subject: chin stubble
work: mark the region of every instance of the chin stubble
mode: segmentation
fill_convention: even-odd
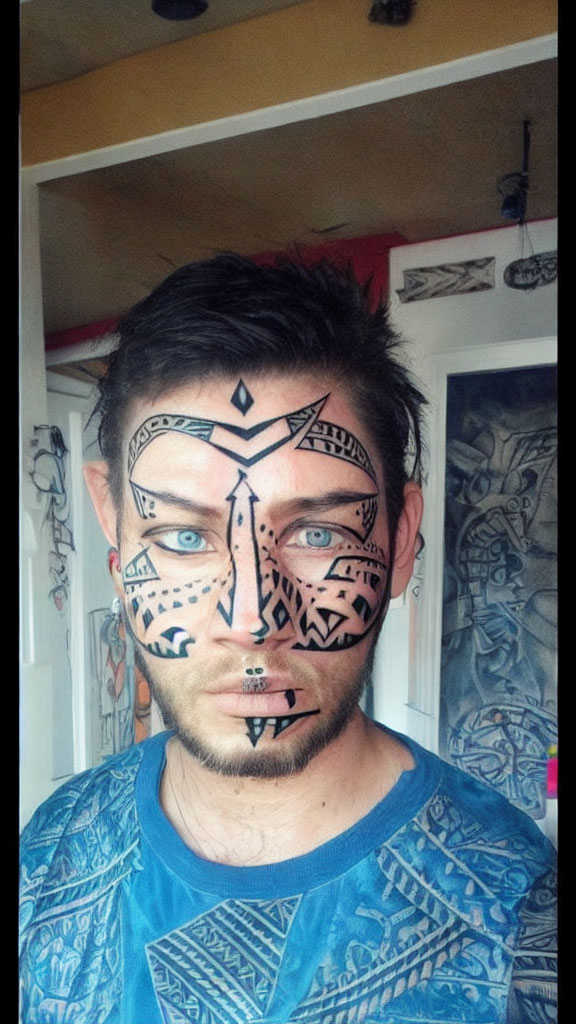
[[[152,696],[159,708],[166,728],[172,730],[188,753],[207,770],[226,777],[246,777],[266,779],[287,777],[302,772],[318,754],[341,735],[353,716],[366,686],[372,678],[375,643],[372,643],[361,673],[331,714],[317,713],[314,724],[301,739],[297,736],[290,746],[284,742],[281,749],[275,750],[269,745],[262,750],[250,749],[244,753],[231,755],[221,754],[190,730],[182,728],[172,701],[161,690],[155,681],[139,647],[137,640],[128,625],[129,631],[133,637],[135,663],[148,683]]]

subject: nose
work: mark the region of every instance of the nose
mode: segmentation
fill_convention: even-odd
[[[250,647],[265,644],[269,647],[281,641],[277,634],[286,624],[270,613],[269,605],[274,601],[273,594],[264,592],[259,550],[254,517],[254,504],[259,500],[250,487],[244,472],[240,471],[238,482],[228,498],[230,502],[230,512],[228,526],[228,544],[231,560],[231,581],[227,591],[218,602],[213,633],[213,638],[239,646]],[[287,632],[284,628],[282,640],[286,639]]]
[[[217,621],[214,632],[217,639],[237,645],[251,648],[257,645],[262,645],[266,640],[271,638],[271,630],[261,613],[261,609],[257,594],[251,593],[252,587],[243,585],[251,581],[244,581],[240,573],[225,603],[222,599],[217,606]]]

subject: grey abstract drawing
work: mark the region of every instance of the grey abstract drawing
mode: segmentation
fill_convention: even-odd
[[[448,380],[446,463],[445,549],[440,724],[440,753],[497,789],[536,819],[544,817],[547,750],[556,740],[556,614],[557,592],[556,549],[557,500],[556,373],[552,366],[458,375]]]
[[[533,255],[529,257],[516,260],[507,265],[504,271],[504,281],[509,287],[525,291],[534,289],[554,282],[557,277],[557,254],[554,250]]]
[[[492,289],[495,283],[495,257],[488,257],[480,259],[419,268],[411,268],[404,271],[404,288],[397,290],[397,295],[402,303],[452,295],[457,295]]]
[[[68,425],[66,415],[56,415],[52,423],[35,426],[31,447],[33,452],[31,478],[43,507],[45,532],[42,541],[47,551],[50,581],[49,602],[46,611],[46,635],[50,637],[51,663],[53,677],[52,708],[54,726],[52,744],[53,754],[52,779],[62,779],[74,771],[73,738],[73,694],[70,652],[71,647],[70,594],[71,556],[75,549],[73,533],[73,514],[67,476],[68,470],[69,447],[65,437]]]
[[[34,426],[35,436],[33,443],[34,451],[31,478],[38,492],[45,495],[45,522],[49,528],[50,536],[49,562],[52,587],[49,595],[60,612],[64,614],[69,592],[68,551],[74,551],[74,541],[70,525],[71,509],[66,477],[67,473],[66,460],[69,450],[65,442],[63,432],[57,424]]]
[[[134,727],[133,710],[135,685],[133,647],[118,616],[107,609],[96,609],[88,614],[91,669],[91,698],[93,709],[92,763],[97,764],[104,758],[125,749],[134,742]]]

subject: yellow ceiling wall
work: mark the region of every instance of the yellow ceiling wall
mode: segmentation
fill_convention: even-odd
[[[78,78],[24,93],[21,102],[22,163],[28,165],[45,162],[204,122],[365,83],[557,32],[557,0],[419,0],[412,20],[403,27],[377,25],[368,21],[371,0],[307,0],[307,2],[120,60]]]

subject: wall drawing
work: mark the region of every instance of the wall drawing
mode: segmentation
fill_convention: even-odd
[[[399,300],[403,303],[453,295],[459,295],[495,288],[495,257],[486,258],[404,270],[404,288],[396,290]]]
[[[557,251],[550,251],[532,255],[526,258],[521,258],[508,264],[504,271],[504,281],[509,287],[526,291],[552,283],[557,279]]]
[[[147,737],[150,733],[150,710],[151,700],[148,685],[135,665],[133,645],[119,615],[114,608],[93,610],[89,615],[89,623],[91,670],[91,704],[93,728],[92,737],[92,763],[97,764],[105,757],[118,752]]]
[[[32,442],[34,450],[31,478],[38,492],[46,495],[45,521],[49,528],[50,538],[49,563],[52,585],[50,597],[59,611],[63,611],[68,598],[69,584],[67,559],[69,551],[74,551],[73,535],[69,525],[70,512],[69,499],[66,486],[66,467],[65,460],[68,450],[61,429],[55,425],[34,426],[35,437]]]
[[[65,416],[58,413],[52,419],[52,423],[35,426],[31,443],[32,461],[30,477],[42,501],[44,527],[42,541],[48,555],[49,586],[46,613],[46,635],[50,637],[53,680],[52,703],[53,723],[53,744],[52,779],[57,780],[72,774],[74,767],[73,736],[73,691],[70,655],[70,601],[71,555],[75,550],[73,534],[73,513],[67,479],[69,449],[66,439],[67,421]]]
[[[493,786],[538,820],[545,815],[546,765],[548,748],[556,742],[556,612],[557,590],[556,555],[557,496],[556,373],[552,366],[457,375],[448,378],[446,464],[445,553],[440,725],[440,754]]]

